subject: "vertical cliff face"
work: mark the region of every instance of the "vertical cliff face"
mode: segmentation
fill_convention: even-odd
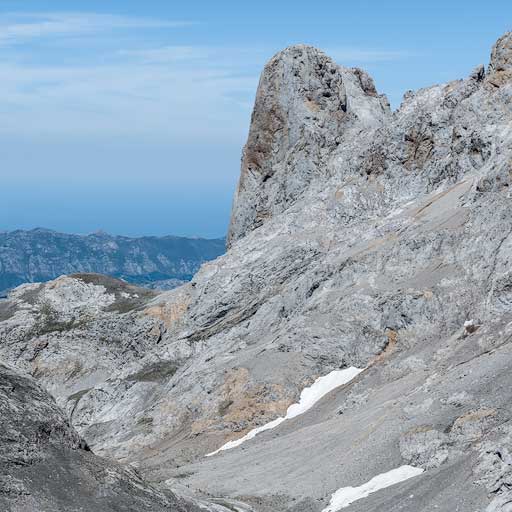
[[[230,245],[284,210],[298,199],[312,181],[316,181],[328,175],[327,161],[334,148],[342,143],[344,132],[358,122],[377,126],[390,111],[385,98],[377,95],[372,79],[360,69],[351,70],[341,67],[320,51],[310,46],[300,45],[288,48],[274,56],[265,67],[259,84],[247,143],[243,151],[241,173],[234,201],[228,239]]]

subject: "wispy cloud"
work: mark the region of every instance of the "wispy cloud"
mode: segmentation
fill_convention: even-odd
[[[409,52],[405,51],[393,50],[372,49],[344,47],[332,47],[324,49],[328,55],[340,64],[364,63],[368,63],[390,61],[394,61],[414,56]]]
[[[232,72],[238,73],[249,68],[253,70],[262,67],[267,59],[269,59],[273,52],[272,48],[265,47],[237,46],[173,45],[125,50],[119,52],[119,56],[128,57],[141,64],[168,64],[173,66],[190,64],[219,69],[219,67],[230,68]]]
[[[151,63],[159,63],[187,61],[207,59],[218,52],[214,48],[202,46],[186,46],[176,45],[174,46],[167,46],[155,48],[128,50],[123,50],[119,52],[119,56],[132,57],[144,62]]]
[[[219,51],[203,46],[166,46],[143,50],[146,30],[186,27],[192,22],[127,17],[92,13],[54,13],[12,13],[2,17],[0,24],[0,46],[4,47],[0,65],[0,80],[2,84],[2,96],[0,100],[0,132],[7,134],[38,134],[155,135],[166,137],[196,137],[218,134],[235,125],[229,118],[246,119],[248,106],[240,99],[254,91],[258,73],[241,75],[219,64]],[[61,38],[71,42],[80,50],[80,61],[71,58],[66,46],[34,47],[33,43],[44,39],[53,42]],[[110,36],[114,30],[126,30],[126,37],[120,38]],[[132,46],[124,50],[116,49],[111,43]],[[105,32],[105,39],[87,38]],[[230,59],[230,52],[227,47],[224,58]],[[160,33],[164,39],[169,32],[164,30]]]
[[[264,64],[277,49],[267,46],[222,46],[199,44],[169,44],[171,29],[188,26],[192,22],[129,17],[92,13],[53,12],[49,13],[12,13],[2,17],[0,24],[0,44],[3,48],[0,63],[0,82],[3,86],[0,101],[0,132],[4,134],[51,133],[66,135],[145,135],[152,137],[216,140],[237,140],[240,144],[245,135],[259,75]],[[355,48],[326,48],[326,53],[342,64],[350,65],[401,59],[408,56],[406,52]],[[48,45],[33,45],[41,40],[59,43]]]
[[[240,76],[227,71],[201,67],[185,69],[162,64],[148,65],[130,61],[103,65],[79,66],[69,67],[20,65],[0,62],[0,81],[2,85],[2,97],[0,101],[0,133],[35,134],[88,135],[103,136],[114,135],[150,136],[154,138],[182,140],[227,140],[244,136],[258,74]]]
[[[0,44],[4,45],[24,43],[30,40],[39,38],[71,36],[126,29],[148,29],[184,27],[193,23],[188,21],[178,21],[160,20],[92,13],[61,12],[43,13],[10,13],[3,16],[0,25]]]

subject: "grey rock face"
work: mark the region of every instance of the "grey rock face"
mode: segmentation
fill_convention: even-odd
[[[322,511],[337,488],[359,485],[407,463],[426,469],[422,475],[376,493],[349,506],[352,511],[508,511],[510,507],[510,426],[512,422],[512,300],[510,266],[512,259],[511,173],[512,149],[512,81],[500,70],[510,35],[497,42],[487,74],[480,66],[468,78],[406,94],[399,110],[391,113],[364,71],[341,68],[315,49],[295,46],[277,55],[264,70],[234,207],[229,253],[203,265],[191,282],[170,292],[142,295],[138,290],[78,276],[18,288],[0,306],[0,358],[36,377],[49,391],[96,454],[136,465],[147,480],[207,503],[258,511]],[[348,365],[366,369],[354,381],[329,393],[309,411],[230,450],[204,458],[223,444],[281,416],[315,378]]]
[[[228,237],[228,245],[264,223],[267,219],[283,211],[300,197],[312,180],[318,180],[318,175],[327,172],[327,161],[334,148],[341,143],[344,131],[349,129],[356,119],[368,116],[379,118],[390,111],[385,99],[378,96],[371,78],[362,70],[350,70],[342,68],[324,54],[315,48],[303,45],[298,45],[286,49],[273,57],[265,67],[258,88],[248,140],[243,152],[241,173],[234,202]]]
[[[511,427],[510,423],[500,426],[489,433],[487,441],[483,443],[480,449],[480,463],[477,467],[477,475],[481,475],[482,481],[491,492],[494,498],[487,508],[486,512],[500,511],[501,512],[507,512],[511,510],[512,500],[512,461],[511,452],[512,446]]]
[[[177,237],[149,237],[133,238],[109,235],[102,232],[84,236],[65,234],[43,229],[37,229],[29,231],[0,232],[0,292],[27,282],[49,281],[65,274],[92,272],[105,274],[124,279],[134,284],[151,287],[159,286],[166,289],[177,286],[191,279],[202,263],[215,258],[224,253],[225,240],[190,239]]]

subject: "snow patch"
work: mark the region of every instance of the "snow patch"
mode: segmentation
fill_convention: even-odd
[[[336,512],[347,507],[354,502],[370,495],[382,489],[389,487],[419,475],[425,470],[408,465],[404,465],[400,467],[378,475],[374,477],[366,483],[358,487],[345,487],[341,488],[332,494],[330,502],[328,507],[322,510],[322,512]]]
[[[207,457],[212,456],[222,451],[234,448],[240,445],[246,441],[251,439],[255,437],[258,433],[275,428],[286,419],[282,417],[278,418],[262,426],[256,428],[247,433],[246,435],[239,439],[228,442],[215,451],[210,453],[206,454]]]
[[[234,448],[251,439],[261,432],[272,429],[276,427],[286,420],[300,415],[306,412],[323,397],[331,391],[351,381],[360,373],[365,369],[350,367],[346,369],[332,371],[328,375],[318,378],[311,386],[304,389],[301,393],[300,398],[298,403],[290,405],[288,409],[285,417],[280,417],[262,426],[255,428],[239,439],[228,442],[213,452],[206,454],[207,457],[212,456],[222,451]]]

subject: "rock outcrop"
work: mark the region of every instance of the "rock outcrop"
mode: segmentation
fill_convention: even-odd
[[[510,33],[495,45],[488,70],[480,66],[467,78],[406,94],[398,111],[392,112],[365,71],[340,67],[318,50],[303,46],[288,48],[272,59],[262,75],[233,211],[228,253],[202,267],[190,283],[166,293],[148,293],[94,276],[71,276],[43,285],[30,285],[17,289],[0,306],[0,358],[37,379],[51,393],[76,430],[98,456],[136,465],[145,479],[210,505],[246,511],[321,512],[337,489],[360,486],[403,465],[425,470],[419,476],[386,488],[350,505],[349,511],[465,511],[508,512],[511,504],[512,346],[512,216],[510,212],[512,165],[512,80],[508,75]],[[330,392],[303,414],[287,420],[236,447],[205,458],[227,442],[285,415],[289,405],[298,402],[301,391],[322,375],[351,366],[365,370],[347,384]]]
[[[243,152],[241,173],[234,201],[231,222],[228,235],[228,245],[232,244],[247,233],[260,226],[268,219],[282,212],[301,196],[310,183],[329,171],[328,162],[334,148],[343,143],[344,133],[356,124],[373,126],[378,125],[389,112],[389,106],[385,97],[378,95],[372,79],[362,70],[341,68],[331,59],[315,48],[303,45],[289,47],[275,56],[265,67],[258,87],[248,140]]]
[[[491,59],[489,67],[488,82],[495,87],[499,87],[509,82],[512,78],[512,33],[507,33],[499,39],[492,49]]]

